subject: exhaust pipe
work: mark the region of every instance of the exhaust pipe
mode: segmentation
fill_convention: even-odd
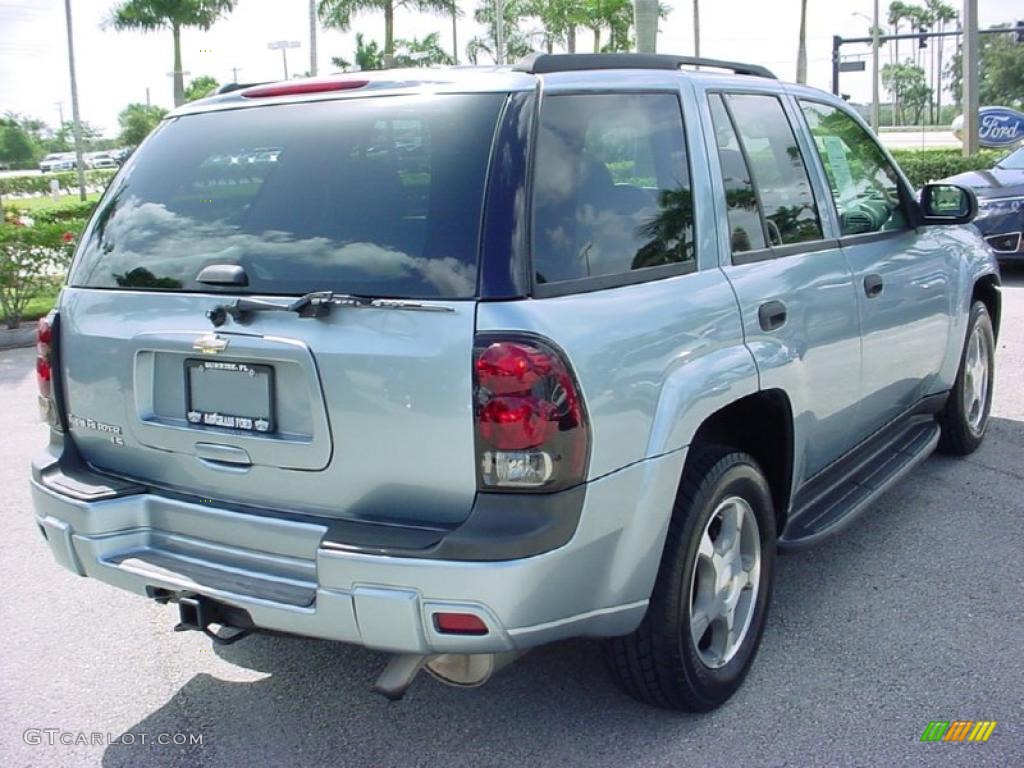
[[[392,701],[401,700],[421,669],[425,668],[431,676],[443,683],[454,687],[469,688],[481,686],[491,678],[493,674],[507,666],[521,656],[523,652],[513,651],[495,654],[446,654],[431,656],[412,654],[397,654],[391,657],[387,665],[375,683],[373,690]]]
[[[487,682],[493,675],[519,658],[522,652],[513,651],[495,654],[445,654],[432,657],[425,664],[428,674],[443,683],[454,687],[471,688],[480,686]]]

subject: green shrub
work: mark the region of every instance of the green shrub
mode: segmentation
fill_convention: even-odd
[[[915,187],[919,187],[927,183],[968,171],[991,168],[1004,153],[991,150],[983,150],[976,155],[965,157],[957,149],[942,149],[910,150],[902,149],[892,151],[892,155]]]
[[[55,174],[43,174],[36,176],[20,176],[0,178],[0,197],[6,197],[14,195],[31,195],[48,194],[50,190],[50,180],[57,179],[61,193],[66,194],[78,190],[78,172],[64,172]],[[116,173],[116,169],[96,169],[85,172],[86,186],[92,188],[105,188]]]
[[[6,213],[0,225],[0,322],[12,329],[18,326],[31,300],[59,282],[69,266],[76,242],[85,224],[83,218],[54,221],[29,220],[14,213]]]

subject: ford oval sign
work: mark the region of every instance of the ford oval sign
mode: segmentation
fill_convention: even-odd
[[[997,148],[1010,147],[1024,139],[1024,114],[1014,109],[1003,107],[984,107],[979,112],[979,142],[982,147]]]

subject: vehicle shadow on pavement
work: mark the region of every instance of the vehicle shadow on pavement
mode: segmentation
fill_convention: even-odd
[[[572,640],[533,650],[482,688],[455,691],[421,673],[402,702],[388,702],[369,690],[387,656],[353,646],[275,635],[256,635],[232,646],[212,646],[220,661],[268,675],[256,681],[225,680],[204,672],[193,676],[165,705],[129,729],[132,734],[201,733],[202,747],[109,746],[102,757],[106,768],[153,765],[349,765],[353,766],[563,764],[630,766],[663,757],[722,750],[708,765],[738,757],[756,761],[766,737],[788,727],[789,750],[808,748],[801,741],[844,721],[842,701],[854,699],[880,713],[882,725],[848,723],[831,748],[874,742],[912,754],[933,698],[948,685],[935,676],[934,659],[941,658],[963,674],[981,675],[990,662],[970,624],[948,620],[961,611],[987,609],[985,593],[955,592],[946,599],[948,611],[935,612],[929,602],[910,599],[921,583],[976,578],[1009,556],[1015,545],[999,531],[1006,493],[1018,493],[1024,471],[1008,476],[1001,457],[1024,447],[1024,423],[995,417],[986,445],[966,461],[935,456],[880,499],[866,515],[835,539],[810,550],[779,558],[773,606],[760,655],[745,686],[719,711],[697,716],[660,711],[637,703],[615,688],[604,669],[596,640]],[[878,657],[879,631],[886,635],[887,653]],[[977,681],[975,695],[985,695],[985,684]],[[950,525],[959,527],[958,537],[948,536]],[[722,741],[725,732],[733,734],[727,747]],[[900,561],[899,574],[886,566]],[[977,541],[973,554],[963,543]],[[904,637],[896,626],[911,628]]]

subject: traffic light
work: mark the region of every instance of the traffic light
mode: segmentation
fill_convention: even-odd
[[[1024,21],[1017,20],[1016,25],[1016,30],[1015,37],[1018,44],[1024,43]]]
[[[918,28],[919,36],[918,38],[919,42],[919,48],[927,48],[928,30],[925,26],[921,26]]]

